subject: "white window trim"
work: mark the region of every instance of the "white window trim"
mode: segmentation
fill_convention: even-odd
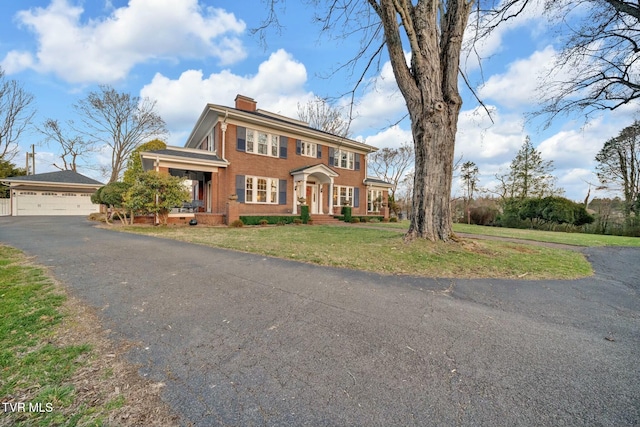
[[[279,158],[280,152],[280,136],[275,134],[254,129],[246,128],[246,139],[245,152],[252,154],[269,157]],[[258,152],[259,138],[259,134],[265,134],[267,138],[267,144],[266,154]],[[275,156],[273,152],[275,146]]]
[[[346,186],[334,185],[334,193],[332,196],[334,199],[334,206],[344,206],[343,201],[340,194],[342,189],[346,189],[346,195],[345,197],[349,199],[349,204],[345,206],[348,206],[353,207],[354,201],[354,187],[350,186]]]
[[[377,198],[380,197],[380,202],[381,204],[384,199],[383,198],[383,190],[378,188],[373,188],[368,190],[367,195],[367,208],[368,212],[380,212],[381,205],[378,206],[378,210],[375,210],[374,203]]]
[[[334,149],[334,159],[333,166],[344,169],[355,170],[355,153],[351,151],[340,149]],[[346,166],[342,166],[342,156],[346,153]]]
[[[318,144],[305,141],[301,141],[301,155],[303,156],[316,158],[317,156],[317,145]]]
[[[256,176],[245,176],[245,204],[261,204],[266,205],[279,204],[279,178],[272,178]],[[258,197],[258,179],[262,179],[266,180],[267,202],[261,202],[257,201]],[[251,183],[251,201],[247,194],[248,189],[247,186],[250,181]]]

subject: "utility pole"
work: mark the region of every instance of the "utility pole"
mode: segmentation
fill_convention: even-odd
[[[35,147],[33,143],[31,146],[31,153],[27,152],[26,155],[26,167],[27,175],[34,175],[35,173]]]

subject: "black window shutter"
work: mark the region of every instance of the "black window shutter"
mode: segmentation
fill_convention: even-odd
[[[353,194],[354,198],[353,205],[356,209],[357,208],[359,207],[359,188],[355,186]]]
[[[322,156],[322,147],[319,143],[317,146],[317,157],[319,160]]]
[[[279,157],[283,159],[287,159],[288,138],[288,137],[285,136],[281,136],[280,139],[280,150]]]
[[[360,171],[360,154],[356,153],[354,153],[354,169],[358,171],[359,169]]]
[[[236,189],[237,201],[241,203],[245,203],[245,194],[246,190],[245,185],[245,176],[243,175],[236,175]]]
[[[236,147],[238,151],[246,151],[246,129],[247,128],[238,126],[237,129],[237,147]]]
[[[329,158],[328,165],[330,166],[334,166],[334,154],[335,150],[333,147],[329,147]]]
[[[279,180],[279,205],[286,205],[287,191],[287,180]]]
[[[301,140],[297,139],[299,140],[296,140],[296,153],[297,155],[301,155]]]

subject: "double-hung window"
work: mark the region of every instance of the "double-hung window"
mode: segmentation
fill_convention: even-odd
[[[245,203],[272,204],[277,204],[278,202],[279,180],[275,178],[271,178],[250,176],[245,176]]]
[[[305,141],[301,141],[301,153],[303,156],[312,157],[317,157],[317,145],[314,143],[307,142]]]
[[[279,136],[264,132],[250,129],[246,129],[246,152],[249,153],[257,154],[274,157],[279,157]]]
[[[347,169],[354,169],[354,153],[346,150],[336,149],[334,155],[333,162],[333,166],[342,168]]]
[[[368,212],[379,212],[382,201],[382,190],[376,189],[372,189],[368,191],[367,205]]]
[[[333,198],[333,202],[334,206],[353,206],[354,199],[353,196],[354,188],[346,186],[334,186]]]

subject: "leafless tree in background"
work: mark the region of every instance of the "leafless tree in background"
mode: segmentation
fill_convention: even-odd
[[[61,170],[70,170],[77,172],[78,163],[84,155],[95,151],[95,147],[93,143],[84,139],[79,135],[70,136],[70,129],[64,129],[57,120],[51,119],[47,119],[38,130],[41,133],[45,136],[45,143],[53,142],[60,147],[61,151],[60,157],[62,161],[62,166],[53,162],[53,166]],[[73,122],[70,122],[69,128],[73,127]]]
[[[18,142],[23,132],[30,123],[35,113],[34,103],[34,99],[32,95],[25,91],[21,84],[15,80],[10,80],[5,77],[4,72],[0,67],[0,160],[11,161],[18,153]]]
[[[154,111],[156,102],[149,99],[118,92],[110,86],[102,85],[99,91],[91,92],[74,106],[86,128],[78,130],[89,138],[95,138],[95,142],[104,144],[111,149],[111,160],[108,183],[114,182],[118,180],[132,151],[139,145],[146,141],[164,136],[168,133],[164,120]]]
[[[341,109],[330,105],[326,99],[320,97],[316,97],[305,104],[298,103],[298,116],[300,120],[308,123],[310,127],[343,137],[349,137],[350,133],[349,131],[350,121],[346,119]]]

